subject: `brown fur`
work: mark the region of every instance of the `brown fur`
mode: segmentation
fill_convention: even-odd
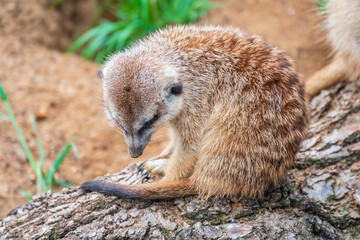
[[[160,183],[136,186],[118,186],[122,189],[152,189],[146,192],[137,192],[137,197],[150,198],[162,198],[177,197],[188,194],[197,194],[205,197],[220,196],[262,197],[266,190],[283,179],[293,163],[301,142],[307,134],[309,115],[308,104],[304,97],[304,85],[292,62],[283,51],[278,50],[260,37],[248,34],[235,28],[226,28],[207,26],[188,26],[173,28],[159,32],[139,42],[124,52],[115,55],[104,65],[103,74],[104,98],[110,117],[123,127],[130,135],[134,135],[144,119],[150,119],[155,112],[160,117],[154,125],[154,130],[167,121],[171,125],[172,143],[163,154],[144,163],[146,169],[165,173]],[[174,82],[181,82],[184,91],[168,103],[165,93],[168,85]],[[129,137],[128,144],[133,144],[134,138]],[[95,191],[99,190],[85,186],[86,190]],[[171,191],[174,182],[176,186],[176,191]]]

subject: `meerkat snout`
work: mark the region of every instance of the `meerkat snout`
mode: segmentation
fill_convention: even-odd
[[[132,158],[136,158],[142,155],[144,149],[147,143],[144,139],[143,141],[141,134],[135,134],[137,133],[129,135],[125,133],[124,132],[124,137],[127,144],[129,153]]]
[[[136,158],[142,155],[144,149],[147,145],[151,138],[151,137],[155,130],[155,124],[159,117],[159,115],[155,114],[151,119],[143,123],[140,128],[136,129],[128,130],[124,129],[124,138],[128,146],[128,149],[130,154],[132,158]]]
[[[131,157],[133,158],[137,158],[142,155],[143,151],[145,147],[144,145],[133,145],[129,146],[129,152]]]

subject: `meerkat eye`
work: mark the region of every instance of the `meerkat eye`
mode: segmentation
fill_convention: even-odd
[[[157,113],[153,118],[146,122],[144,122],[146,123],[142,126],[146,128],[152,127],[150,126],[152,125],[156,122],[154,121],[157,121],[159,116],[158,115]]]
[[[138,134],[141,134],[147,129],[151,127],[155,122],[156,121],[157,121],[159,117],[157,113],[153,118],[146,122],[144,124],[140,129],[138,132],[140,133]]]
[[[182,84],[180,83],[173,83],[170,87],[170,94],[176,95],[180,95],[182,92]]]

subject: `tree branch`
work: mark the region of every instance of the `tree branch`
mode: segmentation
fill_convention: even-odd
[[[339,239],[352,236],[359,236],[360,232],[360,160],[360,89],[358,82],[343,82],[325,91],[311,101],[312,117],[309,137],[303,144],[294,168],[284,182],[272,188],[263,200],[252,200],[231,198],[211,199],[205,202],[196,197],[188,197],[171,201],[138,201],[106,197],[97,193],[85,193],[77,187],[66,189],[56,193],[47,193],[37,196],[26,205],[12,210],[9,215],[0,221],[0,235],[5,239],[55,239],[59,238],[72,239],[98,239],[131,238],[154,239],[235,239],[239,238],[252,239],[298,239]],[[148,180],[137,174],[137,164],[132,164],[119,173],[98,178],[100,180],[114,183],[137,184]]]

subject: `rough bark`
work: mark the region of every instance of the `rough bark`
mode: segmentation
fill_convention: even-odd
[[[0,236],[5,239],[17,238],[22,239],[112,239],[117,238],[158,239],[334,239],[359,238],[360,232],[360,118],[360,85],[355,82],[346,82],[337,85],[322,93],[311,102],[312,118],[309,137],[303,144],[294,168],[283,183],[273,187],[263,200],[252,200],[231,198],[213,199],[203,201],[196,197],[188,197],[171,201],[138,201],[107,197],[97,193],[85,193],[77,187],[67,189],[54,193],[49,192],[38,196],[24,206],[12,210],[9,215],[0,221]],[[137,165],[133,164],[117,174],[104,176],[98,179],[109,182],[133,184],[152,180],[136,174]]]

